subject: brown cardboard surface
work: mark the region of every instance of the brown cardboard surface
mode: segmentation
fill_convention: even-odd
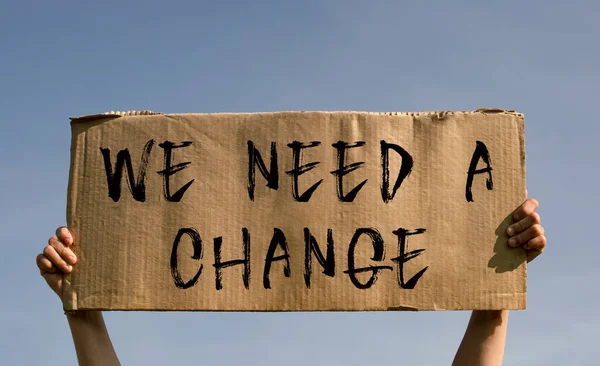
[[[505,232],[512,211],[525,200],[525,155],[523,115],[510,111],[488,109],[471,112],[379,113],[355,112],[291,112],[236,114],[187,114],[115,113],[72,119],[72,149],[67,211],[67,224],[73,233],[79,261],[73,273],[65,277],[64,310],[100,309],[107,310],[230,310],[255,311],[525,309],[526,295],[526,270],[524,250],[507,248]],[[399,172],[406,175],[412,157],[413,167],[390,199]],[[307,202],[298,202],[304,192],[321,180]],[[342,202],[340,195],[348,201],[354,188],[363,184],[351,202]],[[124,159],[121,170],[114,167],[128,153],[132,169]],[[470,171],[472,201],[466,199]],[[178,202],[176,192],[188,185]],[[478,155],[487,149],[489,160]],[[249,196],[254,179],[254,201]],[[217,264],[237,260],[222,268]],[[387,169],[388,185],[383,184]]]

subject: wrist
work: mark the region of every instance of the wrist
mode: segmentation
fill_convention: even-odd
[[[65,314],[69,322],[83,322],[96,323],[102,320],[102,315],[101,311],[85,310],[80,310],[76,311],[65,311]]]
[[[497,324],[507,320],[509,311],[507,310],[473,310],[471,318],[471,322],[476,324],[481,323],[495,323]]]

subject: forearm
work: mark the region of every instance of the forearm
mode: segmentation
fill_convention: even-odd
[[[502,361],[504,353],[508,318],[508,310],[500,311],[473,311],[468,326],[453,363],[453,366],[471,365],[474,366],[491,366],[502,365]]]
[[[84,366],[93,365],[120,365],[112,344],[101,312],[97,311],[81,311],[73,314],[68,314],[67,317],[73,338],[79,364]]]

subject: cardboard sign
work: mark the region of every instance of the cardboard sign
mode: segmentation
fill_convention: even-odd
[[[383,113],[349,112],[297,112],[234,114],[184,114],[118,113],[72,119],[72,150],[67,215],[79,261],[73,273],[65,277],[64,309],[280,311],[507,309],[523,309],[526,298],[525,251],[508,247],[505,232],[513,210],[525,200],[525,159],[523,115],[508,110],[480,110],[471,112]]]

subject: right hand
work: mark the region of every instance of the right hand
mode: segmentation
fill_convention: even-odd
[[[65,273],[70,273],[73,269],[72,265],[77,264],[77,258],[72,250],[73,244],[73,239],[69,230],[65,227],[60,227],[56,230],[56,234],[48,240],[48,244],[44,249],[42,253],[37,256],[36,261],[41,275],[46,281],[50,288],[62,299],[62,295],[63,277]]]

